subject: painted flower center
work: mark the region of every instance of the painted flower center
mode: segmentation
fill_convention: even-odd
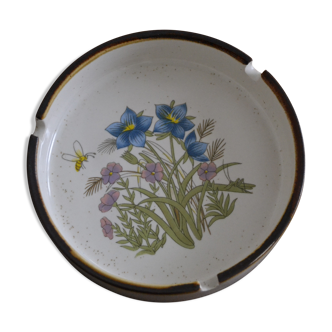
[[[207,171],[206,169],[204,173],[208,173],[208,169]]]
[[[112,176],[113,172],[110,172],[109,175]]]
[[[151,172],[151,175],[155,175],[155,172]]]
[[[133,124],[131,124],[127,126],[123,131],[125,132],[126,131],[130,131],[134,129],[135,127],[135,125]]]
[[[172,117],[172,113],[170,113],[166,118],[170,120],[171,122],[176,124],[179,123],[180,120],[175,118],[176,117]]]

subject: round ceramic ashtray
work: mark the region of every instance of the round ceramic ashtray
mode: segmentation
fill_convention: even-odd
[[[276,80],[266,71],[261,74],[253,68],[250,57],[228,44],[206,36],[180,31],[148,31],[125,36],[100,45],[77,60],[64,71],[48,92],[37,113],[37,128],[30,140],[28,154],[28,178],[33,203],[43,226],[55,244],[72,265],[94,282],[117,293],[138,299],[154,301],[176,301],[197,298],[227,287],[252,270],[271,250],[287,227],[295,211],[302,190],[304,171],[304,151],[300,127],[290,101]]]

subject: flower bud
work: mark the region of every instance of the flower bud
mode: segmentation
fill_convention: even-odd
[[[138,165],[139,163],[138,159],[136,159],[138,158],[129,152],[127,150],[121,157],[126,161],[129,163],[133,165]]]

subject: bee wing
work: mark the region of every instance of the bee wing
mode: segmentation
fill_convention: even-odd
[[[76,140],[73,145],[74,150],[77,156],[80,157],[84,156],[84,152],[82,147],[80,143]]]
[[[67,161],[76,162],[80,160],[77,156],[69,155],[71,154],[64,154],[63,153],[62,158]]]

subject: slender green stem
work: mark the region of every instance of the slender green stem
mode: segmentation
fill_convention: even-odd
[[[159,185],[162,190],[167,198],[170,198],[170,196],[167,191],[162,182],[159,182]],[[169,209],[171,210],[171,213],[174,219],[176,218],[175,215],[175,214],[173,209]]]
[[[179,188],[180,191],[183,196],[185,195],[184,190],[183,192],[182,184],[180,180],[179,174],[178,167],[180,163],[183,159],[185,155],[185,153],[178,161],[174,166],[173,171],[174,172],[175,172]],[[174,163],[175,164],[175,157],[174,146],[173,137],[174,136],[170,135],[170,140],[171,150],[173,161],[173,165]]]
[[[125,216],[122,211],[120,207],[119,207],[117,203],[116,202],[113,206],[117,208],[117,209],[121,215],[122,218],[126,217]]]
[[[201,194],[198,206],[197,215],[197,229],[200,235],[202,236],[201,219],[201,210],[204,199],[205,194],[209,181],[205,181]]]
[[[126,171],[121,171],[121,173],[127,172],[128,173],[142,174],[140,172],[134,171],[124,170]]]
[[[179,202],[180,202],[179,197],[179,195],[184,196],[184,195],[179,177],[178,171],[178,167],[180,163],[183,159],[184,155],[176,162],[175,153],[174,148],[173,135],[170,135],[170,144],[171,150],[172,162],[174,166],[170,172],[168,186],[168,192],[170,192],[170,186],[172,182],[175,199]],[[180,226],[181,232],[183,229],[183,220],[182,215],[179,215],[177,219],[179,219],[178,221]],[[177,192],[173,177],[174,172],[175,172],[178,184],[179,190],[179,192]]]
[[[148,248],[149,246],[152,251],[152,249],[150,243],[148,239],[148,236],[145,240],[147,245],[148,245]]]
[[[173,140],[173,136],[171,133],[170,138],[171,154],[173,162],[174,165],[175,163],[175,156],[174,145]]]
[[[184,154],[175,164],[170,173],[169,178],[170,179],[172,179],[172,177],[178,166],[183,159],[184,158]],[[176,196],[177,198],[177,196],[176,192],[177,193],[175,184],[173,180],[172,181],[173,188]],[[170,188],[171,182],[170,180],[168,183],[168,192],[170,192]],[[182,192],[182,190],[181,184],[178,179],[178,185]]]
[[[168,197],[169,197],[167,193],[166,189],[161,181],[160,183],[159,181],[159,185],[163,191],[167,198]]]
[[[130,198],[131,194],[131,193],[129,189],[127,188],[126,187],[126,189],[127,192]]]

